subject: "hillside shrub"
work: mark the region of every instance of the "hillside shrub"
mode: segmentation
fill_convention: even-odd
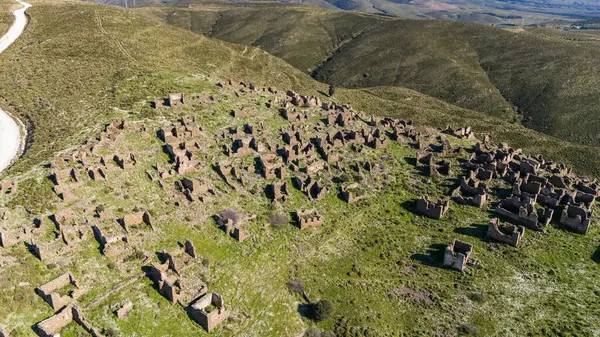
[[[320,301],[313,305],[312,313],[312,317],[314,321],[318,322],[330,319],[334,312],[334,307],[332,302],[326,299],[321,299]]]
[[[284,214],[273,214],[269,216],[269,222],[274,228],[279,229],[281,228],[288,223],[288,217]]]

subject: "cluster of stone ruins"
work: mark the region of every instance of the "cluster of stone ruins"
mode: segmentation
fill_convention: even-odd
[[[210,133],[192,116],[182,118],[175,124],[152,130],[141,123],[129,123],[123,120],[110,123],[99,137],[92,138],[77,150],[56,156],[50,165],[53,190],[63,203],[55,213],[41,215],[27,228],[0,228],[0,245],[6,247],[19,243],[26,244],[34,256],[43,261],[68,252],[91,235],[98,241],[101,251],[106,257],[122,256],[135,250],[130,237],[155,230],[156,215],[143,207],[125,210],[116,217],[114,211],[91,206],[82,210],[65,206],[77,200],[77,191],[89,182],[101,182],[138,167],[145,153],[114,153],[107,155],[102,150],[124,139],[126,132],[138,132],[140,137],[153,137],[155,131],[171,161],[166,164],[156,164],[144,173],[146,177],[165,191],[165,199],[194,203],[208,203],[227,193],[217,183],[225,184],[230,192],[258,185],[272,203],[283,206],[294,188],[309,200],[322,200],[333,190],[339,198],[348,203],[355,203],[368,196],[371,189],[357,182],[334,183],[331,177],[345,174],[382,180],[388,175],[385,161],[366,161],[359,156],[369,148],[375,151],[397,143],[416,149],[415,167],[424,175],[434,180],[457,175],[459,184],[449,198],[432,200],[426,195],[416,201],[416,212],[431,218],[440,219],[447,215],[452,203],[482,207],[492,202],[492,187],[507,183],[514,185],[511,196],[500,201],[493,211],[506,222],[495,219],[490,221],[487,234],[490,239],[514,246],[518,245],[526,228],[542,232],[556,212],[561,212],[559,225],[578,233],[585,233],[590,225],[593,205],[600,189],[597,183],[576,176],[563,165],[545,161],[541,156],[529,157],[503,144],[495,145],[486,137],[471,148],[452,147],[448,138],[476,141],[471,128],[439,130],[414,126],[412,122],[398,119],[367,117],[345,105],[323,102],[317,97],[301,96],[293,92],[281,93],[271,88],[257,88],[248,83],[217,85],[232,90],[236,96],[268,93],[273,98],[265,104],[287,122],[274,138],[263,123],[246,122],[243,126]],[[162,263],[147,264],[151,254],[146,254],[138,264],[145,267],[158,292],[171,302],[180,304],[194,320],[209,332],[229,317],[221,295],[210,291],[197,275],[200,262],[193,244],[187,239],[182,249],[174,252],[158,252]],[[52,336],[74,320],[94,336],[101,335],[85,319],[76,302],[81,293],[72,274],[67,273],[35,290],[55,311],[55,315],[36,325],[40,336]],[[445,250],[443,265],[461,271],[467,266],[472,250],[471,244],[455,240]],[[181,109],[196,103],[209,104],[216,99],[208,95],[186,96],[181,92],[153,102],[156,108]],[[294,219],[300,229],[320,227],[325,221],[316,207],[295,210]],[[229,235],[241,243],[251,235],[245,225],[249,218],[238,221],[218,217],[217,224]],[[255,108],[242,107],[231,111],[233,118],[254,117],[258,112]],[[0,195],[16,193],[16,182],[1,182]],[[120,320],[134,307],[128,300],[115,313]],[[49,226],[54,226],[60,234],[54,239],[43,238]],[[471,153],[468,160],[453,166],[453,159],[464,153]],[[61,296],[54,290],[67,286],[75,288],[68,296]],[[216,182],[207,171],[219,177]],[[169,180],[175,188],[167,189]],[[214,149],[218,156],[206,149]]]
[[[469,150],[470,156],[457,170],[465,171],[466,175],[458,176],[460,184],[452,192],[450,198],[442,198],[435,202],[424,196],[415,203],[417,212],[431,218],[440,219],[449,211],[451,200],[458,204],[482,207],[492,201],[492,187],[500,188],[506,184],[513,186],[510,196],[499,201],[493,210],[497,216],[508,221],[503,223],[496,217],[488,224],[487,238],[517,247],[524,234],[525,228],[536,231],[543,231],[553,219],[554,212],[561,212],[557,222],[563,228],[578,233],[585,234],[590,226],[593,206],[600,191],[600,186],[597,182],[577,176],[563,164],[546,161],[541,155],[532,157],[525,156],[520,149],[513,149],[504,144],[495,145],[485,136],[483,141],[479,141]],[[419,142],[416,165],[426,176],[437,177],[450,174],[450,164],[447,159],[466,149],[451,149],[444,139],[438,137],[437,141],[424,147]],[[470,245],[455,240],[446,250],[444,265],[462,271],[466,263],[462,263],[463,257],[467,259],[472,249]],[[460,138],[475,139],[469,128],[456,130],[448,129],[444,132]]]

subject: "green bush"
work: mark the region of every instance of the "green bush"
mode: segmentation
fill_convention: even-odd
[[[334,312],[334,307],[332,302],[326,299],[322,299],[314,305],[312,315],[313,320],[317,321],[318,322],[330,319]]]
[[[273,214],[269,216],[269,222],[274,228],[279,229],[281,228],[288,223],[288,217],[284,214]]]

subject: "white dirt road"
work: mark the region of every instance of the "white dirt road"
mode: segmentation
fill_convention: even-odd
[[[14,119],[0,108],[0,172],[7,168],[16,156],[22,152],[20,127]],[[23,32],[27,24],[27,19],[25,12],[31,5],[27,3],[17,0],[23,7],[14,11],[15,21],[6,34],[0,38],[0,53],[7,49]]]

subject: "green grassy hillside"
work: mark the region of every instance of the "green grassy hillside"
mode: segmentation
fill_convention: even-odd
[[[190,76],[169,82],[188,93],[212,95],[214,102],[148,111],[145,106],[132,107],[136,114],[115,116],[127,118],[130,126],[115,139],[96,146],[86,161],[95,162],[100,155],[135,152],[139,161],[132,169],[109,169],[105,180],[94,181],[84,178],[78,183],[66,183],[76,198],[63,202],[53,192],[49,176],[54,169],[37,167],[18,179],[19,189],[16,195],[0,196],[0,205],[6,211],[0,229],[26,227],[37,217],[46,225],[39,242],[53,242],[57,231],[45,215],[67,208],[104,228],[117,226],[113,220],[141,207],[152,214],[154,232],[143,225],[130,228],[127,251],[117,256],[104,256],[91,233],[65,251],[38,261],[23,244],[0,248],[1,276],[6,291],[0,292],[0,323],[10,329],[12,336],[34,336],[30,326],[54,313],[32,290],[37,286],[69,270],[86,292],[78,301],[88,321],[108,336],[234,336],[297,337],[309,326],[335,332],[334,336],[469,335],[587,335],[599,327],[593,307],[599,290],[594,280],[600,268],[595,261],[599,228],[593,227],[585,237],[552,226],[544,233],[528,232],[518,249],[484,239],[490,209],[454,205],[442,222],[414,215],[412,202],[423,194],[445,196],[456,182],[454,176],[432,180],[420,175],[411,163],[416,152],[407,139],[392,143],[385,149],[364,148],[359,154],[348,146],[340,149],[343,165],[364,159],[385,170],[337,176],[326,183],[331,189],[323,200],[312,201],[289,184],[289,198],[283,203],[270,203],[262,193],[267,183],[275,181],[244,172],[245,184],[227,185],[209,165],[229,158],[238,167],[253,164],[255,156],[227,158],[220,147],[227,142],[214,134],[250,123],[263,126],[261,136],[271,143],[283,145],[278,129],[292,127],[275,109],[264,106],[274,96],[266,92],[235,93],[231,86],[221,90],[207,81]],[[194,323],[180,306],[163,299],[147,277],[138,277],[142,265],[158,262],[155,251],[176,252],[187,238],[194,243],[199,258],[187,266],[213,290],[223,295],[231,317],[209,335]],[[156,137],[156,130],[172,125],[183,116],[193,116],[203,129],[202,146],[193,152],[207,161],[200,171],[185,174],[187,178],[208,180],[217,192],[206,201],[188,202],[176,185],[182,176],[156,177],[156,166],[169,167],[169,156],[162,150],[164,143]],[[472,243],[478,265],[464,274],[440,267],[441,248],[455,238]],[[290,223],[277,227],[269,224],[268,216],[316,207],[326,220],[321,227],[301,231]],[[218,229],[212,216],[227,208],[253,216],[243,226],[250,238],[238,243]],[[311,301],[328,299],[336,306],[332,317],[316,323],[306,317],[306,302],[284,286],[290,279],[302,282]],[[343,202],[336,193],[339,185],[360,182],[367,197],[354,205]],[[308,107],[301,111],[311,116],[304,131],[317,132],[323,110]],[[127,318],[118,320],[113,311],[128,298],[135,304]],[[445,103],[426,99],[413,105],[423,111],[448,108]],[[228,112],[244,106],[255,111],[250,117],[234,118]],[[86,335],[73,323],[60,332],[63,337]],[[468,154],[452,159],[455,175],[464,173],[458,167]],[[420,94],[381,89],[384,93],[418,98]],[[470,146],[472,142],[447,136],[453,146]],[[105,221],[92,216],[90,211],[101,206]],[[497,198],[511,187],[498,182]],[[338,100],[355,97],[353,91],[342,91]],[[131,85],[144,86],[145,79],[135,79]],[[80,170],[79,164],[64,164]],[[35,199],[44,199],[39,209]],[[319,172],[322,179],[331,173]],[[148,180],[148,172],[157,180]]]
[[[0,87],[6,100],[4,107],[11,108],[30,127],[29,142],[26,154],[13,169],[21,171],[46,160],[55,152],[79,143],[100,125],[116,116],[132,114],[133,108],[166,91],[173,91],[178,78],[192,75],[198,78],[219,80],[236,79],[251,79],[256,83],[291,89],[310,94],[326,91],[327,87],[280,60],[258,49],[231,44],[208,38],[146,18],[148,14],[165,13],[163,7],[130,10],[87,4],[64,4],[51,5],[41,2],[31,9],[32,21],[20,39],[0,57],[0,64],[4,70],[0,75]],[[382,115],[395,115],[416,119],[423,123],[443,127],[450,123],[457,125],[473,125],[478,130],[496,135],[500,141],[510,141],[525,149],[546,154],[558,160],[564,160],[588,174],[600,174],[595,162],[599,151],[587,146],[581,146],[542,135],[501,119],[483,117],[478,113],[451,105],[407,89],[389,87],[384,89],[340,91],[346,101],[359,108],[366,107]],[[328,36],[326,41],[312,42],[330,45],[349,43],[353,31],[361,27],[347,23],[346,30],[314,35],[321,38]],[[329,22],[347,22],[352,13],[336,12]],[[308,48],[311,39],[294,40]],[[314,54],[308,64],[314,64],[320,55]],[[308,54],[297,53],[299,61]],[[57,24],[67,19],[72,25]],[[303,9],[309,16],[313,9]],[[370,18],[361,14],[360,18]]]
[[[373,25],[373,16],[341,11],[329,11],[313,7],[284,4],[243,4],[229,5],[225,7],[218,5],[196,7],[192,10],[167,7],[145,7],[134,10],[159,17],[167,23],[190,30],[197,33],[227,41],[258,47],[286,61],[305,72],[311,72],[337,47],[350,40],[362,31]]]
[[[596,56],[600,50],[598,44],[581,44],[566,40],[552,39],[526,32],[517,33],[479,25],[453,22],[408,20],[355,13],[328,11],[306,7],[255,5],[235,5],[201,6],[184,9],[164,7],[139,9],[157,16],[169,23],[227,41],[257,46],[287,61],[301,70],[312,73],[317,79],[340,86],[356,88],[387,85],[407,87],[463,107],[508,119],[517,119],[513,106],[523,115],[526,125],[534,129],[559,138],[584,144],[600,145],[600,121],[595,117],[599,104],[598,86],[600,61]]]
[[[489,134],[529,153],[541,153],[575,167],[578,173],[600,176],[600,151],[593,147],[574,144],[401,87],[338,89],[332,99],[318,93],[328,88],[287,63],[256,48],[218,41],[141,16],[139,11],[81,3],[37,2],[31,10],[31,22],[16,44],[0,56],[0,89],[3,107],[9,108],[29,126],[28,150],[15,166],[0,175],[0,180],[17,182],[17,193],[0,196],[0,230],[28,228],[39,220],[45,225],[35,240],[65,247],[49,215],[69,208],[88,233],[68,250],[39,262],[23,242],[0,250],[0,323],[15,336],[35,336],[31,326],[54,313],[34,292],[34,288],[69,270],[87,292],[78,301],[90,323],[108,336],[209,336],[179,307],[160,296],[147,277],[137,278],[143,265],[158,261],[157,250],[177,251],[184,240],[191,239],[201,257],[192,264],[192,271],[214,291],[220,292],[232,314],[211,336],[297,337],[311,325],[345,336],[454,335],[477,331],[482,336],[590,335],[599,329],[597,317],[598,227],[593,225],[584,237],[551,225],[545,233],[528,232],[518,249],[486,241],[485,232],[490,210],[454,205],[443,222],[414,215],[411,204],[422,195],[443,196],[456,184],[456,175],[439,180],[422,177],[411,163],[416,151],[409,142],[391,142],[387,149],[340,150],[344,164],[368,160],[384,171],[323,177],[331,189],[323,200],[312,201],[293,187],[288,176],[290,196],[282,205],[269,202],[262,192],[269,181],[253,173],[254,156],[232,159],[249,180],[233,189],[210,166],[226,158],[222,147],[229,144],[216,134],[250,123],[261,126],[266,143],[283,146],[279,130],[292,128],[267,101],[275,97],[267,91],[253,92],[234,87],[217,88],[216,83],[231,78],[297,92],[351,105],[367,118],[370,114],[410,119],[421,125],[473,127],[478,136]],[[47,166],[57,153],[72,151],[101,135],[107,123],[115,119],[127,119],[131,128],[96,147],[87,160],[94,166],[99,164],[99,156],[135,153],[139,164],[123,171],[110,162],[106,180],[68,182],[73,199],[59,200],[49,176],[56,169]],[[157,168],[172,165],[156,132],[186,116],[194,116],[204,132],[193,155],[203,163],[201,170],[186,176],[211,181],[216,195],[205,202],[188,202],[178,187],[181,176],[157,177]],[[140,209],[150,211],[156,232],[143,227],[130,229],[130,251],[117,257],[106,257],[88,227],[92,223],[115,228],[115,219]],[[481,266],[463,274],[440,268],[440,248],[455,237],[474,244],[474,256]],[[277,228],[269,223],[269,215],[316,207],[326,219],[322,227],[301,231],[290,224]],[[304,299],[285,288],[288,280],[301,280],[311,300],[330,299],[336,309],[332,317],[316,324],[304,316]],[[253,216],[246,225],[250,237],[241,244],[219,230],[212,217],[227,207]],[[171,92],[212,95],[212,103],[188,104],[178,109],[152,108],[150,102]],[[359,182],[367,192],[367,198],[349,206],[336,195],[341,183]],[[322,110],[308,107],[307,133],[323,133]],[[114,309],[127,298],[134,302],[134,309],[125,320],[116,319]],[[85,336],[81,328],[73,324],[61,332],[62,337]],[[249,117],[233,118],[229,111],[244,107],[255,112]],[[346,40],[344,33],[332,31],[331,44]],[[511,187],[499,182],[494,198],[506,193]],[[453,146],[471,146],[472,142],[449,137]],[[456,174],[465,173],[457,168],[462,158],[452,159]],[[92,214],[99,209],[107,217],[101,220]],[[82,173],[81,164],[57,164],[78,169]]]
[[[0,93],[30,128],[30,144],[25,157],[15,166],[26,168],[48,158],[54,153],[79,142],[93,129],[116,114],[130,112],[133,104],[174,89],[171,83],[179,77],[192,75],[204,79],[251,79],[258,83],[304,90],[319,88],[318,83],[282,61],[258,49],[234,45],[167,26],[135,15],[123,9],[91,4],[74,5],[67,3],[51,5],[40,1],[30,9],[31,21],[25,32],[0,58]],[[146,79],[141,86],[132,86],[138,79]]]
[[[19,6],[15,1],[9,0],[0,0],[0,34],[4,34],[7,31],[14,20],[14,16],[11,11]]]

